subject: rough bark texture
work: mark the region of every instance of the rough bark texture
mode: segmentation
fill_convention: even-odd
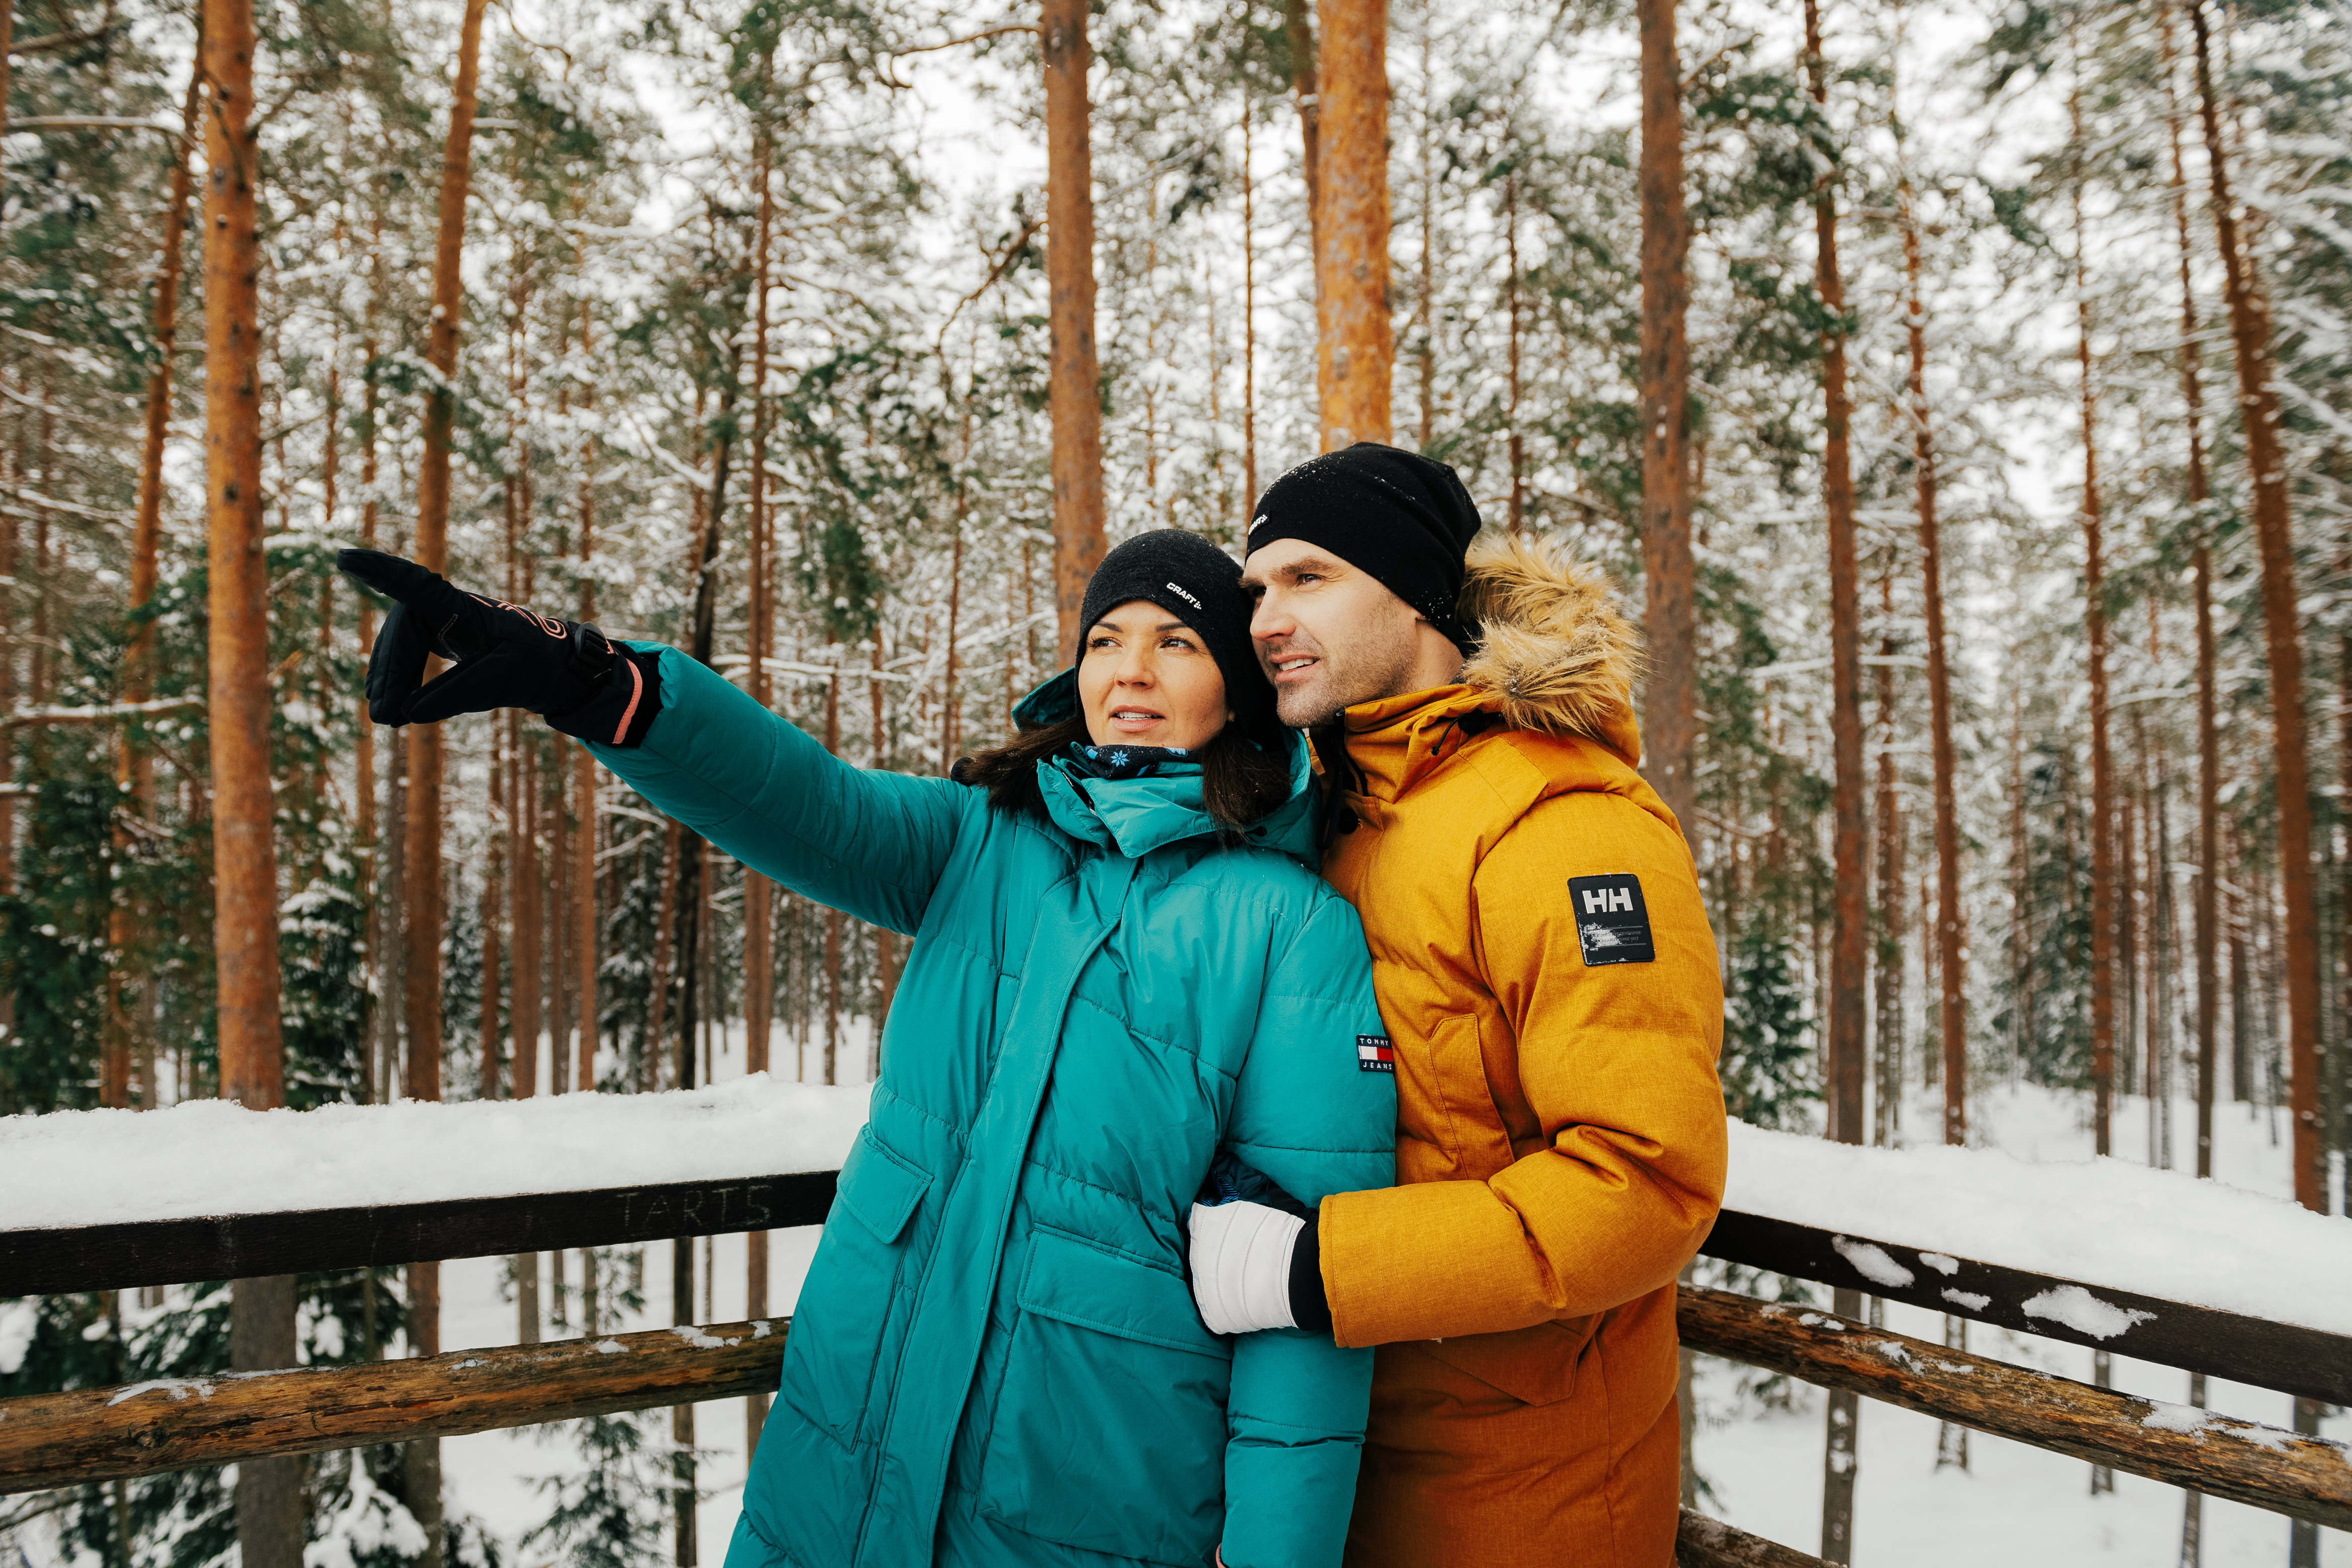
[[[126,1398],[119,1389],[101,1388],[10,1401],[0,1431],[0,1493],[41,1490],[79,1479],[93,1480],[244,1461],[264,1454],[294,1455],[482,1431],[667,1405],[681,1396],[708,1401],[774,1385],[789,1323],[754,1322],[564,1341],[541,1346],[467,1350],[432,1358],[290,1370],[268,1377],[150,1385]],[[290,1332],[293,1307],[289,1291],[285,1316]]]
[[[1676,1568],[1816,1568],[1822,1560],[1738,1530],[1685,1507],[1681,1512],[1675,1554]]]
[[[1085,590],[1104,552],[1105,499],[1101,454],[1099,372],[1095,331],[1094,224],[1089,134],[1087,0],[1044,0],[1042,27],[1047,141],[1048,269],[1051,368],[1049,393],[1057,647],[1060,664],[1073,662]]]
[[[1687,421],[1688,345],[1686,337],[1688,230],[1685,211],[1680,85],[1675,0],[1639,0],[1643,128],[1639,170],[1642,213],[1642,277],[1643,543],[1645,575],[1644,629],[1649,661],[1642,720],[1647,777],[1687,833],[1695,831],[1696,623]],[[1423,444],[1428,441],[1428,392],[1423,389]],[[1424,264],[1431,231],[1423,223]]]
[[[1685,1289],[1677,1318],[1685,1342],[1706,1352],[2162,1481],[2344,1529],[2352,1525],[2352,1463],[2341,1446],[2221,1416],[2176,1419],[2187,1407],[2168,1406],[1880,1330],[1802,1306],[1764,1302],[1708,1290]]]
[[[1359,441],[1389,442],[1393,334],[1389,301],[1388,77],[1386,68],[1387,0],[1323,0],[1318,59],[1322,110],[1318,181],[1320,217],[1316,235],[1318,339],[1318,380],[1323,450],[1334,450]]]
[[[209,673],[220,1082],[222,1096],[261,1109],[283,1104],[283,1060],[268,719],[270,711],[267,568],[263,547],[257,213],[257,150],[249,132],[255,37],[249,0],[207,0],[203,59],[215,100],[205,119],[206,176],[204,266],[206,330],[206,473],[208,494]]]
[[[2324,1213],[2327,1198],[2319,1114],[2319,989],[2315,878],[2310,852],[2312,825],[2299,623],[2288,493],[2279,432],[2280,411],[2270,371],[2270,326],[2236,220],[2211,73],[2210,36],[2203,0],[2190,0],[2196,69],[2212,189],[2212,206],[2223,261],[2262,573],[2266,651],[2273,720],[2283,901],[2284,907],[2294,1195],[2297,1202]]]

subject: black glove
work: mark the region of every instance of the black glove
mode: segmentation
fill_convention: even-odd
[[[378,724],[396,727],[510,706],[538,712],[562,732],[614,745],[636,746],[659,706],[656,658],[613,644],[593,624],[562,621],[463,591],[415,562],[372,549],[344,549],[338,553],[337,566],[362,586],[395,601],[375,643],[366,681],[370,716]],[[426,684],[422,678],[429,653],[449,660],[454,666]]]

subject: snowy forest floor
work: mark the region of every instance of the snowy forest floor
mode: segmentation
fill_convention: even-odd
[[[1854,1561],[1920,1568],[1972,1568],[2010,1556],[2053,1562],[2147,1565],[2177,1563],[2184,1499],[2179,1490],[2120,1474],[2110,1495],[2090,1496],[2088,1466],[2037,1448],[1971,1433],[1969,1470],[1937,1469],[1937,1424],[1930,1418],[1864,1401]],[[1696,1463],[1706,1487],[1702,1507],[1744,1529],[1810,1552],[1819,1545],[1824,1415],[1821,1392],[1711,1358],[1699,1358]],[[471,1514],[500,1545],[500,1560],[513,1568],[541,1568],[550,1552],[523,1543],[551,1506],[542,1483],[579,1472],[583,1462],[566,1426],[473,1435],[443,1444],[450,1515]],[[1969,1108],[1977,1140],[2032,1161],[2077,1161],[2091,1154],[2084,1100],[2020,1083],[1981,1087]],[[697,1406],[701,1562],[717,1568],[735,1522],[746,1469],[744,1404],[735,1399]],[[444,1265],[444,1347],[451,1351],[514,1343],[518,1327],[507,1260],[479,1258]],[[2284,1113],[2229,1104],[2216,1113],[2215,1169],[2221,1181],[2269,1195],[2290,1193]],[[2203,1524],[2205,1568],[2283,1563],[2288,1526],[2280,1515],[2207,1499]],[[716,1259],[715,1271],[697,1270],[698,1315],[709,1322],[745,1316],[745,1238],[735,1234],[696,1244]],[[1970,1349],[2088,1381],[2089,1350],[1973,1324]],[[770,1310],[789,1314],[818,1239],[814,1228],[773,1233]],[[2215,1381],[2208,1393],[2212,1409],[2283,1427],[2292,1424],[2291,1400],[2270,1391]],[[643,1253],[645,1307],[621,1314],[624,1331],[668,1322],[669,1245],[656,1243]],[[2114,1386],[2178,1402],[2188,1396],[2185,1372],[2116,1357]],[[2149,1143],[2146,1100],[2120,1098],[2116,1120],[2118,1157],[2144,1161]],[[1941,1319],[1922,1310],[1888,1305],[1886,1327],[1922,1338],[1940,1339]],[[867,1048],[861,1023],[846,1029],[839,1057],[844,1081],[863,1081]],[[710,1064],[713,1082],[742,1075],[742,1040],[735,1030]],[[1912,1130],[1937,1127],[1940,1096],[1922,1090],[1903,1117]],[[2352,1536],[2323,1531],[2322,1564],[2352,1568]],[[2173,1147],[2193,1159],[2194,1106],[2175,1105]],[[796,1053],[780,1030],[773,1056],[791,1073]],[[2352,1440],[2352,1415],[2326,1422],[2327,1436]],[[667,1439],[666,1420],[646,1416],[649,1446]],[[550,1339],[579,1332],[550,1322]]]

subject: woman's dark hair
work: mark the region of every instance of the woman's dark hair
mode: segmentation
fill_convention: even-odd
[[[1205,810],[1220,828],[1220,839],[1234,842],[1246,829],[1282,804],[1291,793],[1290,770],[1283,759],[1247,738],[1241,725],[1229,723],[1200,750]],[[1036,775],[1040,765],[1090,738],[1082,713],[1049,725],[1023,727],[1012,739],[957,762],[952,774],[956,781],[987,789],[992,810],[1044,818],[1046,811]]]

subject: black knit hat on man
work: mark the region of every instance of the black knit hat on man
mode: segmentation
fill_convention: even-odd
[[[1475,503],[1453,467],[1413,453],[1375,443],[1362,442],[1302,462],[1274,481],[1258,501],[1244,548],[1251,553],[1277,539],[1293,537],[1329,551],[1379,580],[1467,655],[1474,651],[1477,633],[1458,619],[1457,603],[1465,580],[1465,552],[1483,524]]]
[[[1090,580],[1081,610],[1079,643],[1104,616],[1123,604],[1141,600],[1160,607],[1199,634],[1223,676],[1228,702],[1244,734],[1262,744],[1279,733],[1272,692],[1254,650],[1249,629],[1252,606],[1239,586],[1240,568],[1228,555],[1200,535],[1178,529],[1160,529],[1135,536],[1109,550]]]

